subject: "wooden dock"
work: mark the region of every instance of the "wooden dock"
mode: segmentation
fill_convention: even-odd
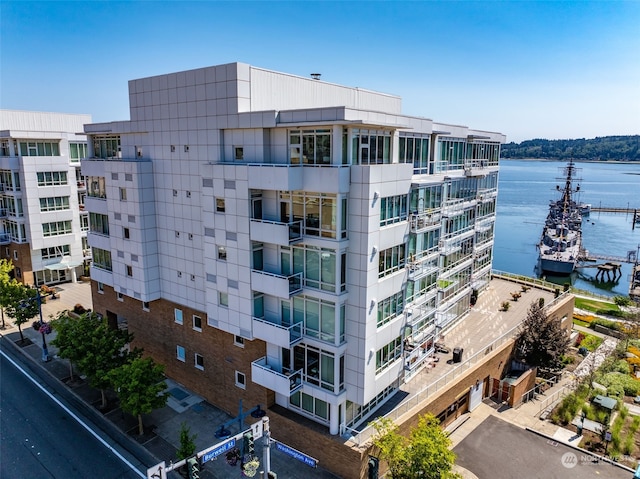
[[[632,222],[632,230],[634,230],[636,225],[640,225],[640,208],[632,208],[599,206],[595,207],[590,207],[590,212],[596,212],[624,214],[629,215],[633,215]]]

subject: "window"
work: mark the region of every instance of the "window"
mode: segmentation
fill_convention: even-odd
[[[120,136],[93,136],[94,153],[94,157],[106,159],[109,158],[121,158],[121,147]]]
[[[54,142],[50,141],[36,141],[32,142],[19,142],[20,154],[23,156],[60,156],[59,141]]]
[[[430,141],[428,135],[412,134],[410,136],[403,132],[399,138],[399,146],[398,163],[413,163],[414,169],[414,174],[425,174],[434,173],[432,164],[430,172],[429,161],[429,153]]]
[[[332,249],[309,246],[298,245],[293,248],[293,273],[302,273],[304,282],[304,286],[316,289],[321,289],[325,291],[335,292],[337,279],[336,270],[337,266],[336,251]],[[284,246],[281,251],[285,250]]]
[[[176,146],[174,145],[170,145],[170,150],[172,153],[176,151]]]
[[[19,256],[18,255],[18,251],[16,250],[13,251],[13,256],[14,260],[18,260]]]
[[[225,212],[225,199],[223,198],[216,198],[216,211],[219,212]]]
[[[380,203],[380,226],[383,226],[407,220],[407,195],[398,195],[389,197],[381,198]]]
[[[197,331],[202,331],[202,320],[200,316],[194,315],[193,316],[193,329]]]
[[[244,157],[243,152],[243,147],[234,147],[234,159],[237,160],[243,160]]]
[[[132,277],[133,275],[133,270],[131,265],[126,265],[126,274],[128,277]]]
[[[48,259],[60,258],[67,255],[70,255],[70,245],[63,245],[61,246],[45,248],[41,249],[41,256],[43,260]]]
[[[116,293],[117,299],[117,300],[122,302],[124,300],[124,296],[122,292],[118,292]]]
[[[105,199],[107,198],[106,194],[105,177],[89,176],[86,179],[88,188],[87,195],[90,197]]]
[[[178,196],[178,191],[174,189],[173,192],[173,196],[176,197]]]
[[[47,172],[37,172],[37,182],[38,186],[45,186],[64,185],[68,185],[67,171],[49,171]]]
[[[246,376],[245,374],[238,371],[235,371],[235,385],[240,388],[242,389],[246,389]]]
[[[69,155],[71,160],[78,160],[87,157],[87,143],[75,143],[69,142]]]
[[[176,348],[176,357],[179,361],[186,362],[185,349],[183,346],[177,345]]]
[[[142,309],[147,312],[150,311],[150,303],[148,302],[143,302],[142,305]]]
[[[304,334],[310,337],[333,343],[335,343],[336,333],[336,312],[335,303],[306,296],[297,296],[292,299],[293,309],[292,315],[293,319],[292,324],[304,323]],[[289,302],[283,302],[282,312],[285,317],[291,317],[291,313],[289,310]]]
[[[310,345],[302,344],[294,347],[293,356],[294,354],[294,370],[303,369],[303,379],[307,382],[314,385],[322,387],[324,389],[334,392],[335,388],[335,372],[334,367],[335,359],[335,355],[331,352],[320,349]]]
[[[104,294],[104,283],[100,282],[97,282],[97,290],[99,293]]]
[[[174,311],[174,318],[175,322],[179,324],[183,324],[183,314],[182,310],[175,308]]]
[[[186,191],[186,197],[189,198],[191,197],[191,191]]]
[[[244,343],[245,345],[244,339],[243,337],[236,335],[234,335],[234,345],[244,348]]]
[[[123,229],[123,235],[124,239],[130,239],[130,229],[125,227]]]
[[[402,350],[402,341],[401,337],[397,337],[397,338],[388,344],[384,346],[376,352],[376,374],[380,372],[387,367],[401,356]]]
[[[22,276],[21,272],[21,268],[17,267],[16,266],[15,271],[16,277],[21,278]]]
[[[127,199],[127,193],[126,188],[119,188],[119,196],[121,201],[126,201]]]
[[[197,369],[204,370],[204,360],[203,356],[197,353],[195,353],[195,366]]]
[[[68,195],[63,197],[56,197],[40,198],[40,208],[41,212],[55,211],[60,210],[66,210],[70,209],[69,199]]]
[[[221,260],[225,261],[227,260],[227,256],[226,247],[221,246],[219,247],[218,248],[218,259]]]
[[[56,236],[61,235],[68,234],[72,233],[71,221],[57,221],[59,222],[44,223],[42,224],[43,232],[43,236],[47,237],[50,236]]]
[[[108,216],[96,213],[89,213],[89,227],[91,232],[106,236],[109,236],[109,223]]]
[[[385,250],[379,253],[379,278],[383,277],[399,270],[405,267],[405,245],[401,244]]]
[[[104,250],[99,248],[93,247],[92,250],[92,256],[93,266],[107,271],[112,271],[112,260],[110,251]]]
[[[184,145],[184,152],[187,153],[189,152],[189,145]]]
[[[379,130],[362,130],[354,129],[352,139],[352,152],[354,164],[387,164],[391,163],[391,132]]]
[[[316,130],[293,130],[289,132],[290,164],[308,164],[327,165],[331,163],[331,129],[318,129]]]
[[[302,410],[308,414],[327,421],[329,420],[329,406],[327,402],[302,392],[298,391],[291,396],[290,400],[290,404],[296,409]]]
[[[220,306],[227,307],[228,307],[229,304],[228,299],[228,293],[220,292],[219,293],[219,302]]]
[[[397,316],[403,313],[404,305],[404,292],[401,291],[379,302],[378,303],[377,326],[379,327],[387,323]]]
[[[326,238],[336,238],[336,232],[338,229],[338,217],[346,218],[346,201],[338,201],[336,194],[330,194],[298,191],[293,193],[282,191],[280,195],[281,208],[283,208],[283,222],[301,222],[304,229],[303,234],[307,235],[320,236]],[[346,223],[345,226],[345,233],[343,237],[346,237]]]

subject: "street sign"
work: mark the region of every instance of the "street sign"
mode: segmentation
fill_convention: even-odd
[[[276,446],[276,449],[302,462],[311,467],[317,467],[318,460],[307,455],[291,447],[279,442],[280,441],[273,440]]]
[[[153,466],[147,470],[147,479],[167,479],[166,472],[166,466],[164,461],[154,466]]]
[[[610,431],[606,431],[605,434],[605,440],[606,442],[610,442],[612,439],[612,433]]]
[[[259,438],[263,436],[263,422],[261,418],[260,420],[251,425],[251,431],[253,435],[254,438]]]
[[[234,448],[236,444],[236,439],[232,437],[232,439],[222,444],[207,452],[201,456],[202,463],[205,463]]]

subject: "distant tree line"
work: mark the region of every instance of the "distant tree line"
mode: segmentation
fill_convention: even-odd
[[[576,139],[558,140],[536,139],[524,141],[520,143],[511,142],[503,145],[501,151],[501,158],[522,159],[526,158],[539,159],[568,160],[568,159],[581,160],[608,161],[640,161],[640,135],[632,135],[628,136],[615,136],[599,137],[592,139]]]

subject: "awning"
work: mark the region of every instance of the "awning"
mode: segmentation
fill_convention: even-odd
[[[61,270],[72,269],[77,267],[83,264],[83,262],[60,262],[51,264],[45,266],[46,269],[51,270]]]

